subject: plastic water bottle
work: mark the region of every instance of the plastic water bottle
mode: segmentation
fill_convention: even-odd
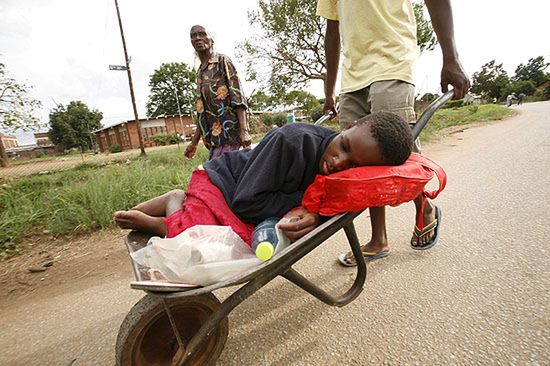
[[[271,217],[263,221],[258,224],[255,229],[252,236],[252,248],[257,256],[260,260],[265,261],[269,260],[273,255],[276,247],[278,243],[278,239],[276,229],[276,225],[279,221],[279,218],[275,217]]]

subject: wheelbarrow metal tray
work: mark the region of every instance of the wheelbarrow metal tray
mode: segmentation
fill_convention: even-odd
[[[284,249],[269,261],[265,262],[254,268],[227,280],[203,287],[198,287],[186,284],[168,283],[144,280],[145,276],[145,269],[133,262],[134,270],[136,277],[136,281],[131,282],[131,288],[145,291],[153,293],[160,292],[167,292],[175,294],[156,294],[162,296],[192,296],[210,292],[221,288],[245,283],[258,276],[264,275],[274,270],[277,274],[281,274],[291,267],[296,261],[300,259],[346,225],[353,221],[362,211],[337,215],[329,219],[314,230],[290,245]],[[130,253],[145,246],[149,238],[147,234],[136,232],[132,232],[124,239]]]

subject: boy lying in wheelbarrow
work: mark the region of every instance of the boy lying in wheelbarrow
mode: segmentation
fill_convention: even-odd
[[[295,123],[270,131],[255,149],[230,152],[204,163],[204,170],[194,170],[187,191],[175,190],[140,204],[127,211],[114,212],[114,223],[121,228],[142,231],[163,237],[172,237],[195,225],[229,225],[248,244],[255,225],[270,217],[298,217],[296,221],[278,225],[290,239],[298,239],[319,225],[320,216],[299,207],[305,190],[313,181],[317,174],[326,175],[353,167],[375,165],[400,165],[410,156],[414,142],[409,125],[394,113],[379,112],[365,116],[340,133],[323,127],[301,123]]]

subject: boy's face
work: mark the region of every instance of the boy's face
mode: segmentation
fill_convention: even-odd
[[[320,174],[325,175],[333,173],[354,167],[378,165],[387,165],[381,153],[377,142],[371,135],[369,123],[365,123],[358,126],[354,126],[343,131],[335,138],[334,138],[325,151],[320,161],[319,170]]]

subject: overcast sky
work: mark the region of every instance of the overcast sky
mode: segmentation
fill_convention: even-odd
[[[105,125],[133,118],[126,71],[108,71],[109,64],[124,65],[124,59],[114,0],[0,0],[0,60],[13,77],[34,87],[31,95],[43,103],[39,116],[44,122],[48,122],[48,113],[57,103],[65,105],[74,100],[81,100],[89,106],[103,112]],[[149,91],[148,78],[163,62],[184,62],[190,65],[195,63],[193,49],[189,40],[189,28],[195,24],[202,24],[213,33],[218,51],[235,59],[235,46],[245,38],[249,31],[247,11],[256,7],[257,0],[225,1],[221,0],[183,1],[179,0],[119,0],[127,46],[132,60],[131,65],[139,117],[145,117],[145,105]],[[488,61],[495,59],[511,76],[519,64],[541,55],[550,61],[550,0],[544,0],[453,0],[455,38],[463,66],[470,76]],[[417,69],[417,93],[438,92],[441,55],[438,47],[420,57]],[[318,81],[308,89],[322,98],[322,84]],[[245,92],[250,93],[256,86],[244,81]],[[244,77],[243,67],[237,63],[237,68]]]

